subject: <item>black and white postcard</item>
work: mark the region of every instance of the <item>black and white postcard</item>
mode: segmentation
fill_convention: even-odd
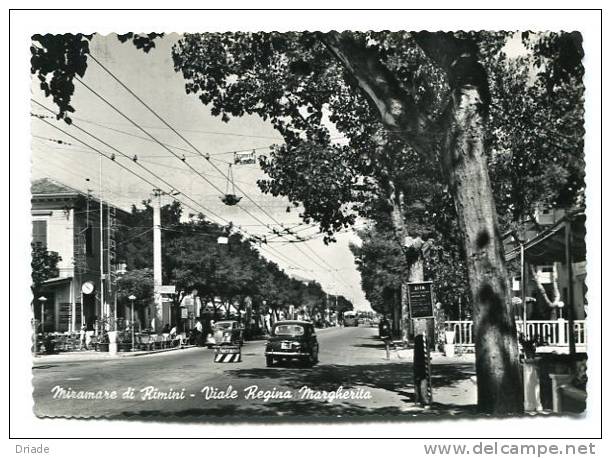
[[[42,28],[33,32],[27,45],[31,80],[29,114],[31,162],[27,206],[29,223],[21,228],[29,241],[20,253],[31,260],[29,287],[18,292],[30,334],[32,415],[47,422],[89,419],[165,423],[315,423],[443,421],[444,426],[478,420],[583,421],[597,405],[591,405],[591,376],[600,372],[600,362],[590,357],[601,307],[589,282],[601,272],[591,264],[590,214],[599,210],[585,151],[588,75],[587,32],[578,28],[421,27],[407,22],[401,27],[310,28],[206,28],[187,32],[157,27],[93,31],[88,27],[63,33]]]

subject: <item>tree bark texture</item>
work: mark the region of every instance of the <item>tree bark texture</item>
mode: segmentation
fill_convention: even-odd
[[[448,34],[434,34],[426,33],[418,40],[425,52],[448,73],[451,89],[451,99],[445,113],[446,124],[441,149],[441,166],[453,196],[466,254],[470,288],[473,300],[474,336],[478,393],[478,405],[481,411],[494,414],[518,413],[523,411],[523,398],[516,328],[504,256],[504,251],[499,232],[495,204],[490,182],[485,151],[486,127],[489,98],[486,72],[477,60],[477,50],[467,44],[458,44],[454,47],[459,51],[450,60],[446,54],[439,57],[440,49],[451,49],[452,37]]]
[[[498,231],[497,216],[488,173],[486,157],[484,153],[485,119],[482,110],[482,101],[477,87],[463,86],[454,90],[450,121],[443,152],[444,169],[453,194],[459,225],[462,231],[473,304],[478,394],[479,409],[489,413],[500,414],[522,412],[523,400],[516,329],[507,280],[503,248]]]
[[[431,121],[419,112],[416,106],[414,97],[400,85],[393,73],[382,63],[377,53],[360,43],[355,41],[351,33],[345,34],[331,32],[324,34],[320,34],[319,38],[331,53],[343,66],[352,79],[363,93],[373,110],[377,111],[383,124],[391,131],[396,131],[410,137],[410,144],[416,151],[423,152],[430,150],[430,140],[425,134]]]
[[[409,308],[406,297],[404,293],[407,288],[407,283],[412,282],[420,282],[424,281],[424,264],[422,248],[423,244],[423,240],[419,237],[414,238],[410,237],[405,224],[404,201],[405,197],[403,192],[397,189],[392,179],[389,179],[387,183],[389,201],[391,206],[391,220],[396,239],[404,254],[409,268],[409,275],[404,284],[402,284],[400,298],[400,333],[403,341],[408,341],[410,336],[413,332]]]
[[[436,125],[442,126],[441,138],[423,140],[427,124],[416,108],[411,94],[402,88],[392,74],[370,50],[344,36],[334,33],[324,35],[323,40],[328,48],[357,82],[362,92],[379,112],[381,121],[391,130],[395,130],[406,142],[421,154],[435,154],[436,149],[430,145],[439,141],[441,167],[454,199],[465,250],[473,305],[478,395],[478,406],[481,411],[494,414],[519,413],[523,411],[523,399],[516,328],[509,290],[503,248],[498,229],[496,210],[489,177],[485,152],[486,125],[489,95],[486,71],[477,60],[477,46],[469,40],[460,40],[450,33],[419,32],[414,35],[418,44],[429,58],[447,72],[451,93],[450,101],[442,117]]]

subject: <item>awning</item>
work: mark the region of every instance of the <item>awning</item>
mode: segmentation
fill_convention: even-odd
[[[547,229],[538,234],[524,244],[524,253],[526,261],[530,264],[535,265],[550,265],[555,262],[560,262],[564,263],[566,260],[566,229],[570,224],[570,230],[572,235],[571,244],[571,257],[573,263],[585,261],[586,257],[586,252],[585,237],[586,233],[585,222],[585,214],[583,210],[579,210],[572,213],[568,214],[555,224]],[[506,253],[506,260],[510,261],[520,256],[520,248],[519,246]]]
[[[49,287],[56,286],[60,285],[64,283],[68,283],[72,281],[73,277],[57,277],[49,279],[46,280],[42,283],[43,287]]]

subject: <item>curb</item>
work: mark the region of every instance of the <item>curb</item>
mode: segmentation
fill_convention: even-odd
[[[142,356],[154,354],[164,353],[173,351],[184,350],[192,348],[197,348],[197,345],[185,345],[185,346],[174,348],[170,348],[164,349],[154,350],[139,352],[119,352],[115,355],[109,356],[122,358]]]
[[[183,347],[137,352],[121,352],[114,355],[109,354],[106,352],[100,353],[98,352],[90,354],[71,353],[51,355],[42,355],[34,356],[32,361],[34,365],[37,363],[62,363],[79,362],[102,361],[114,361],[126,358],[131,358],[170,352],[181,350],[185,350],[198,347],[194,345],[189,345]]]

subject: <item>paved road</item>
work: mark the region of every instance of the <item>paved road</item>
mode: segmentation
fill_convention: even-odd
[[[242,348],[242,363],[213,363],[213,350],[195,348],[138,357],[83,361],[36,361],[33,371],[35,413],[40,416],[121,417],[181,419],[231,417],[303,416],[309,417],[391,415],[411,414],[421,409],[413,404],[412,368],[410,354],[396,355],[387,361],[381,342],[375,336],[375,328],[331,328],[318,331],[320,347],[319,364],[312,368],[290,363],[269,368],[265,367],[263,341],[247,342]],[[441,361],[434,368],[433,385],[439,388],[439,397],[443,411],[474,403],[474,390],[470,378],[473,374],[473,362],[466,360]],[[76,392],[105,392],[105,399],[57,399],[52,395],[58,391],[57,387]],[[132,387],[133,398],[124,395]]]

